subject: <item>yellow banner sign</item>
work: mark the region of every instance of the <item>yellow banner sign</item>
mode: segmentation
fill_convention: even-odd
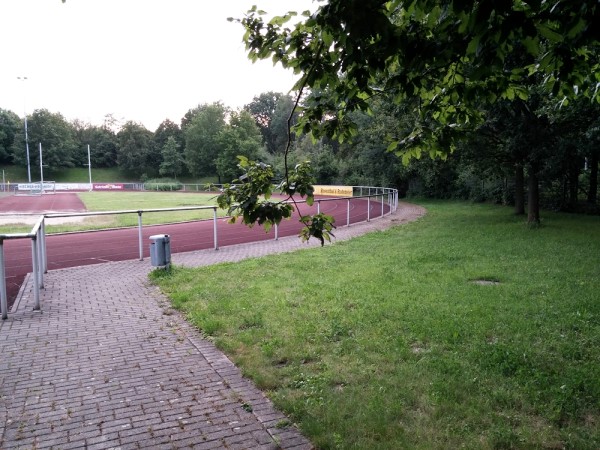
[[[318,185],[314,185],[314,194],[317,195],[329,196],[344,197],[351,197],[353,194],[353,190],[352,186],[334,186]]]

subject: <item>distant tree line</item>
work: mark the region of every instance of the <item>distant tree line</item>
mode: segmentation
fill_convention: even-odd
[[[482,109],[486,118],[482,125],[464,135],[452,153],[435,158],[426,157],[403,160],[388,149],[388,136],[406,133],[415,125],[414,105],[408,101],[398,104],[379,98],[370,99],[370,113],[356,111],[349,114],[356,127],[354,139],[344,142],[323,137],[315,140],[309,134],[291,133],[290,164],[310,160],[318,183],[352,185],[380,185],[398,188],[403,196],[466,199],[514,205],[516,214],[524,214],[527,203],[538,201],[543,208],[598,213],[598,172],[600,149],[600,105],[588,100],[573,101],[558,108],[537,91],[534,84],[526,100],[518,98],[501,101]],[[274,167],[276,176],[281,177],[285,169],[283,158],[288,138],[288,122],[295,100],[288,95],[267,91],[237,112],[220,103],[202,104],[186,112],[178,124],[166,118],[153,132],[133,120],[120,124],[109,114],[101,126],[78,121],[69,122],[60,114],[41,109],[27,116],[31,168],[39,167],[37,143],[42,142],[44,164],[53,169],[85,166],[87,162],[87,144],[91,147],[92,167],[117,167],[142,179],[160,177],[195,177],[216,176],[220,182],[228,182],[240,175],[237,156],[269,163]],[[11,111],[0,109],[0,163],[26,166],[24,120]],[[313,92],[303,100],[310,103],[318,93]],[[302,109],[291,120],[292,128]]]
[[[154,132],[147,129],[141,124],[131,120],[120,124],[109,114],[102,125],[93,125],[77,120],[69,122],[59,113],[53,113],[45,109],[36,110],[27,117],[27,124],[30,164],[33,169],[39,167],[38,143],[43,144],[43,166],[53,169],[79,167],[87,165],[87,145],[91,148],[91,165],[97,168],[107,168],[116,167],[143,180],[160,176],[176,178],[183,175],[194,177],[209,175],[228,180],[236,176],[237,154],[253,159],[261,158],[266,148],[263,144],[260,130],[253,117],[246,109],[235,111],[219,103],[200,105],[188,111],[178,124],[168,119],[164,120]],[[0,164],[13,164],[24,167],[27,163],[24,120],[11,111],[0,109]]]

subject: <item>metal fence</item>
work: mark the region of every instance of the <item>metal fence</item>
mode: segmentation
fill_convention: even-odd
[[[29,233],[22,233],[0,234],[0,308],[3,320],[8,317],[4,247],[4,240],[25,239],[31,239],[32,259],[32,269],[35,309],[41,309],[39,292],[44,286],[44,275],[47,271],[47,265],[45,219],[57,218],[133,214],[138,215],[138,235],[139,259],[143,261],[143,214],[147,213],[171,211],[205,210],[209,209],[213,211],[213,225],[214,233],[213,242],[215,251],[219,248],[217,228],[217,206],[199,206],[197,207],[184,207],[113,211],[74,213],[52,213],[41,215]],[[381,205],[381,213],[377,217],[383,217],[385,212],[385,204],[389,207],[389,214],[395,212],[398,206],[398,193],[397,189],[358,186],[353,188],[354,195],[350,197],[322,198],[314,199],[317,206],[317,213],[321,213],[321,204],[334,201],[347,200],[346,226],[351,226],[350,220],[351,202],[358,199],[367,199],[368,204],[367,211],[367,221],[371,221],[371,201],[379,201]],[[274,240],[279,239],[278,226],[274,226]],[[306,201],[298,201],[295,203],[303,203]]]
[[[60,192],[79,191],[88,191],[92,190],[99,191],[158,191],[205,192],[213,192],[222,188],[224,184],[202,183],[181,183],[177,185],[170,183],[152,183],[148,185],[142,182],[114,182],[104,183],[100,182],[96,183],[71,183],[53,182],[45,181],[45,183],[54,183],[55,190]],[[31,185],[37,185],[41,182],[25,183],[14,183],[0,182],[0,192],[15,193],[21,192],[28,193],[32,190]],[[364,186],[352,186],[354,196],[380,195],[390,189],[388,188]]]
[[[39,293],[41,288],[43,288],[43,275],[46,271],[45,263],[43,269],[41,262],[45,257],[45,219],[43,215],[39,218],[29,233],[0,234],[0,303],[2,318],[4,321],[7,317],[8,309],[7,304],[6,281],[4,251],[4,240],[19,239],[31,239],[32,259],[32,273],[34,285],[34,290],[35,310],[41,310]]]

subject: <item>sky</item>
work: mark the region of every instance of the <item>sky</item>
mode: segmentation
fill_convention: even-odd
[[[316,9],[317,4],[309,0],[68,0],[63,4],[61,0],[0,0],[0,108],[13,111],[21,117],[37,109],[45,108],[54,113],[61,113],[68,121],[78,119],[94,125],[101,125],[108,113],[123,122],[131,120],[142,124],[152,132],[167,118],[178,124],[185,113],[199,104],[221,101],[224,105],[236,109],[250,103],[254,97],[269,91],[288,93],[296,78],[291,71],[273,65],[271,61],[260,61],[253,64],[247,57],[242,39],[244,32],[242,25],[226,21],[228,17],[240,18],[254,4],[271,14],[280,15],[290,10],[299,11]]]

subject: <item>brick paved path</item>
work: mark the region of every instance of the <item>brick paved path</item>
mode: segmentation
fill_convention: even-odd
[[[252,383],[244,378],[227,357],[205,340],[175,312],[170,309],[168,300],[146,280],[151,262],[133,260],[51,271],[45,276],[45,289],[40,293],[42,312],[33,312],[32,281],[27,280],[8,320],[0,323],[0,448],[40,449],[44,448],[131,449],[227,448],[234,449],[310,449],[312,445],[292,426],[284,426],[286,419]],[[236,260],[306,247],[297,237],[173,255],[174,264],[196,266]],[[424,208],[403,204],[393,216],[336,230],[337,241],[414,219],[424,214]]]

